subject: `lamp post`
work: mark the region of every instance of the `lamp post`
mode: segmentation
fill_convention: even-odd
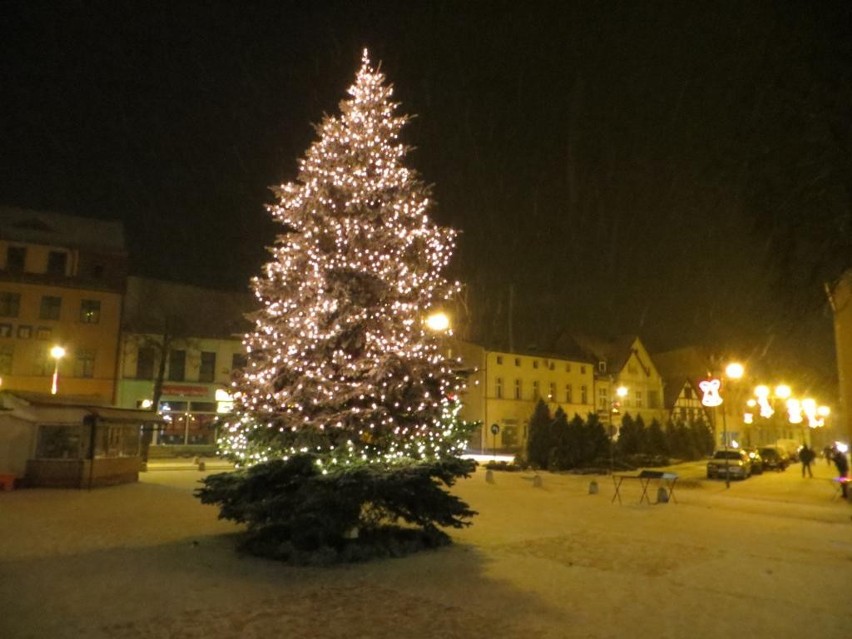
[[[57,345],[51,348],[50,352],[50,356],[55,359],[55,364],[52,379],[51,394],[55,395],[58,391],[58,385],[59,363],[60,360],[66,353],[65,349],[61,346]]]
[[[744,367],[739,362],[730,362],[725,369],[725,375],[732,383],[742,378],[744,373]],[[727,454],[728,442],[728,438],[726,416],[726,408],[722,410],[723,421],[724,443],[726,453],[726,488],[730,488],[730,479],[728,466],[729,462]]]
[[[628,388],[623,385],[619,385],[615,390],[615,395],[618,399],[613,398],[611,402],[611,407],[609,413],[609,421],[610,459],[610,473],[612,474],[614,470],[614,441],[616,432],[615,423],[615,415],[620,413],[620,409],[621,403],[628,394]]]

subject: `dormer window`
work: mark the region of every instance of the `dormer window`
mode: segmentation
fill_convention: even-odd
[[[598,372],[601,373],[606,373],[607,365],[605,361],[599,361],[598,364]]]

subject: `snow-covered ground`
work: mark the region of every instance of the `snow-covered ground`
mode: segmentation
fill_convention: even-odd
[[[622,505],[610,502],[613,490],[611,478],[542,474],[542,487],[534,487],[531,473],[495,473],[495,483],[487,483],[482,469],[456,489],[480,514],[469,529],[454,532],[455,546],[402,559],[318,569],[290,567],[233,552],[235,525],[217,520],[217,510],[191,497],[199,471],[149,471],[138,484],[91,491],[28,490],[0,493],[0,638],[285,638],[341,637],[433,638],[440,637],[725,638],[849,637],[852,631],[852,505],[834,497],[833,469],[818,461],[815,479],[802,479],[799,466],[725,486],[724,481],[702,481],[702,464],[680,466],[682,478],[673,494],[679,503],[639,505],[639,482],[624,482]],[[599,493],[588,494],[591,480],[598,481]]]

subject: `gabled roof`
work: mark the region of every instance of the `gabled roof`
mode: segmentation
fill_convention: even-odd
[[[613,339],[608,339],[581,333],[563,333],[557,340],[557,348],[573,348],[582,354],[586,360],[596,362],[605,361],[609,371],[620,371],[626,364],[632,353],[633,346],[639,338],[634,335],[623,335]]]
[[[96,219],[50,212],[0,206],[0,238],[9,241],[61,247],[92,249],[122,254],[126,252],[123,224],[119,221]]]
[[[666,380],[690,379],[695,386],[699,380],[707,378],[709,371],[713,369],[711,356],[698,347],[691,346],[659,353],[655,353],[651,355],[659,373]]]

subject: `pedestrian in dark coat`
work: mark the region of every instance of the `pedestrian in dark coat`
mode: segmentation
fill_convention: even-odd
[[[845,453],[835,447],[833,453],[833,460],[837,468],[841,485],[842,493],[843,498],[848,498],[847,490],[849,475],[849,464]]]
[[[804,478],[807,471],[809,477],[813,478],[813,475],[811,465],[815,458],[815,452],[805,444],[802,447],[799,453],[799,457],[802,465],[802,477]]]

